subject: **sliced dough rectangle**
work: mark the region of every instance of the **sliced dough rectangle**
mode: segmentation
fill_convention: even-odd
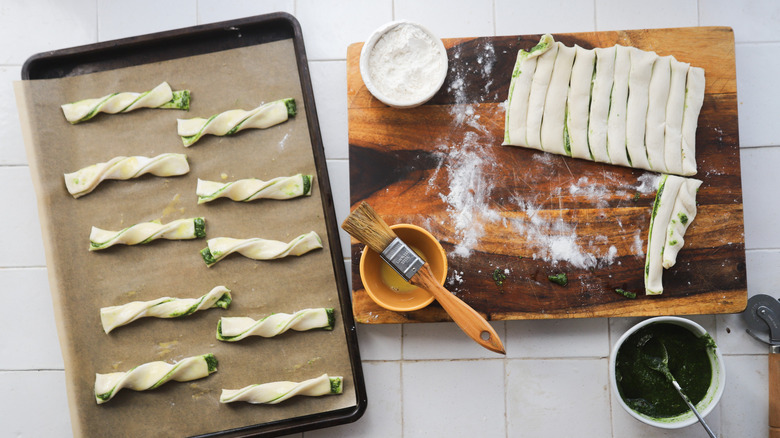
[[[671,59],[670,89],[666,108],[665,125],[664,152],[665,163],[668,173],[677,174],[682,174],[683,170],[682,163],[682,125],[685,100],[685,94],[687,78],[687,74],[690,64]]]
[[[590,98],[596,55],[595,51],[585,49],[579,46],[575,46],[576,53],[571,75],[567,99],[567,116],[565,133],[568,137],[572,157],[584,159],[593,159],[588,143],[588,133]]]
[[[551,35],[545,35],[536,46],[529,51],[520,50],[513,70],[505,119],[505,132],[504,145],[529,146],[526,138],[529,100],[532,83],[537,64],[537,58],[555,45]]]
[[[591,97],[588,131],[588,138],[591,152],[594,160],[600,162],[611,163],[607,149],[607,121],[609,113],[614,76],[616,50],[616,46],[606,48],[598,48],[594,49],[596,60]]]
[[[672,267],[676,262],[676,258],[679,251],[684,246],[684,235],[690,225],[695,218],[697,213],[696,198],[697,192],[703,181],[696,179],[686,178],[680,189],[674,205],[668,227],[664,246],[662,264],[665,269]]]
[[[648,234],[644,280],[646,295],[657,295],[663,293],[662,276],[663,271],[662,260],[662,253],[664,248],[667,231],[675,201],[684,178],[673,175],[663,175],[658,190],[651,214],[651,219]]]
[[[666,113],[670,90],[672,56],[665,56],[658,59],[654,64],[651,79],[649,85],[649,97],[646,124],[645,141],[647,152],[648,160],[652,169],[659,172],[667,172],[665,161],[665,144],[664,140]]]
[[[648,110],[649,88],[654,63],[658,56],[653,52],[643,51],[631,46],[630,52],[631,66],[629,77],[629,88],[626,115],[626,145],[632,167],[651,170],[648,160],[648,155],[645,143],[645,129]]]
[[[542,150],[541,135],[542,119],[545,108],[545,102],[558,50],[558,44],[552,44],[551,48],[537,59],[537,65],[533,78],[529,96],[527,126],[527,147]]]
[[[576,52],[573,47],[568,47],[557,41],[558,51],[547,93],[543,114],[541,129],[541,146],[545,151],[562,155],[570,155],[570,151],[566,150],[564,135],[564,128],[566,103],[572,68]]]
[[[610,100],[610,107],[607,128],[607,144],[609,156],[612,164],[630,167],[626,146],[626,114],[628,98],[628,84],[631,65],[630,60],[630,49],[626,46],[616,45],[616,54],[613,86]]]
[[[688,71],[686,86],[685,102],[682,125],[682,163],[684,175],[693,175],[697,173],[697,168],[695,158],[695,141],[697,124],[699,115],[703,102],[705,90],[705,80],[704,69],[697,67],[691,67]]]

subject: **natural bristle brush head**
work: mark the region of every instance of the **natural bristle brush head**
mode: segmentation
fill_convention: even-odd
[[[341,226],[348,234],[367,245],[371,249],[381,254],[385,249],[397,236],[371,206],[365,202],[361,202],[361,204],[356,208],[350,214],[344,221]]]

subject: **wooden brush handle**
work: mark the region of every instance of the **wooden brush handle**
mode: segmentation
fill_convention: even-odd
[[[429,265],[425,264],[412,278],[409,283],[429,291],[453,320],[466,334],[483,347],[496,353],[505,354],[503,345],[498,335],[489,323],[478,313],[467,304],[440,285],[431,271]]]
[[[769,438],[780,438],[780,353],[770,353],[768,356],[768,376],[769,390],[768,394],[769,402]]]

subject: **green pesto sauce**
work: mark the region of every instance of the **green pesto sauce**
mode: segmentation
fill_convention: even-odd
[[[709,335],[698,337],[684,327],[668,323],[657,323],[645,326],[627,338],[618,352],[616,360],[616,377],[618,390],[622,398],[629,407],[638,412],[656,418],[673,417],[687,412],[688,408],[671,383],[662,373],[647,366],[648,356],[661,357],[660,352],[654,352],[653,346],[662,344],[667,348],[669,370],[694,405],[701,401],[707,393],[712,377],[712,370],[707,350],[717,348]],[[651,339],[658,341],[648,344]]]
[[[504,282],[507,278],[506,274],[504,274],[500,268],[497,268],[493,271],[492,276],[493,280],[498,287],[500,288],[503,286]]]
[[[559,274],[552,275],[548,275],[548,280],[561,286],[566,286],[568,283],[568,279],[566,273],[557,273]]]

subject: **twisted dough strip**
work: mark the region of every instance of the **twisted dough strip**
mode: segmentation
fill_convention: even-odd
[[[210,134],[219,136],[232,135],[241,130],[250,128],[265,129],[286,121],[291,116],[296,116],[296,105],[293,98],[286,98],[264,104],[250,111],[240,110],[230,110],[214,115],[207,119],[202,118],[178,119],[178,133],[181,137],[185,147],[189,147],[200,139],[203,135]]]
[[[292,255],[299,256],[315,249],[322,248],[322,241],[316,232],[312,231],[297,237],[288,243],[260,238],[244,239],[238,239],[223,237],[208,239],[208,247],[200,251],[203,259],[209,267],[221,260],[228,255],[235,252],[255,260],[268,260],[282,258]]]
[[[93,226],[90,235],[90,251],[102,250],[117,244],[133,245],[144,244],[157,239],[179,240],[201,238],[205,237],[205,220],[201,217],[176,220],[164,225],[158,220],[136,224],[119,231],[104,230]]]
[[[199,179],[196,190],[199,205],[222,197],[226,197],[234,201],[247,202],[263,198],[280,200],[311,195],[312,175],[297,174],[293,176],[275,178],[268,181],[264,181],[257,179],[243,179],[226,183],[213,182]]]
[[[299,310],[293,314],[281,313],[272,314],[258,321],[248,317],[222,317],[218,324],[217,331],[217,340],[235,342],[250,336],[273,337],[291,329],[297,331],[306,331],[319,328],[326,330],[332,330],[335,323],[334,308],[314,308]]]
[[[126,372],[120,372],[105,374],[96,374],[94,393],[98,405],[107,402],[119,391],[124,388],[140,391],[154,389],[172,380],[181,382],[194,380],[206,377],[217,370],[218,361],[213,354],[207,354],[186,358],[174,364],[158,361],[140,365]]]
[[[98,163],[64,175],[67,190],[75,199],[92,192],[102,181],[110,179],[117,180],[125,180],[138,177],[147,173],[158,176],[175,176],[189,173],[189,165],[185,154],[166,153],[151,158],[140,156],[133,156],[129,157],[121,156],[116,157],[105,163]]]
[[[329,377],[326,373],[319,377],[300,382],[283,381],[252,385],[236,390],[223,389],[220,398],[220,403],[229,403],[239,401],[243,401],[254,404],[276,404],[286,400],[297,395],[312,396],[319,396],[331,394],[341,394],[343,378],[340,376]]]
[[[200,310],[218,307],[226,310],[232,301],[230,290],[224,286],[218,286],[199,298],[181,298],[163,297],[149,301],[135,301],[123,305],[100,308],[100,315],[103,328],[106,334],[110,333],[114,328],[128,324],[138,319],[146,317],[167,318],[174,318],[189,315]]]
[[[100,98],[86,99],[61,106],[65,117],[72,125],[89,120],[101,112],[111,114],[128,112],[140,108],[169,108],[189,110],[190,90],[173,91],[166,81],[151,90],[143,93],[129,92],[113,93]]]

